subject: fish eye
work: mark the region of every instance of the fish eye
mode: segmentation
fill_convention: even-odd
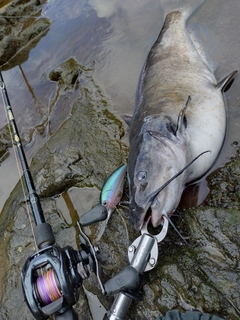
[[[147,172],[145,171],[140,171],[137,173],[137,177],[138,181],[144,181],[145,180],[147,176]]]

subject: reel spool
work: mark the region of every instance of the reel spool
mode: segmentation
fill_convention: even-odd
[[[54,269],[50,268],[44,273],[37,277],[35,284],[36,293],[43,306],[47,305],[53,302],[62,297],[62,291],[58,280],[56,275],[54,271]]]

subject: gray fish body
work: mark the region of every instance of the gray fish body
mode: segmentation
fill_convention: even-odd
[[[217,87],[217,82],[213,73],[204,59],[200,55],[189,35],[186,28],[186,20],[184,14],[178,10],[167,15],[162,29],[157,40],[153,46],[150,52],[140,80],[139,95],[135,112],[130,124],[130,148],[128,164],[128,173],[130,192],[130,213],[132,222],[137,229],[141,228],[147,211],[151,206],[151,218],[153,226],[159,226],[163,214],[171,214],[179,204],[183,190],[186,184],[202,176],[213,164],[221,148],[224,139],[226,127],[226,118],[225,107],[222,95],[221,88]],[[165,188],[153,199],[154,192],[198,155],[207,150],[211,150],[211,153],[204,154],[185,171]],[[184,110],[188,97],[191,98]]]

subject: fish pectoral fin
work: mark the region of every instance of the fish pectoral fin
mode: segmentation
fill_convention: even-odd
[[[165,137],[160,133],[161,132],[148,130],[147,132],[150,136],[159,141],[166,147],[168,147],[168,145],[164,140],[163,138]]]
[[[216,87],[223,92],[227,92],[230,88],[234,80],[234,78],[235,74],[239,71],[237,70],[235,70],[232,72],[218,83]]]
[[[124,120],[127,124],[128,125],[130,126],[132,119],[132,117],[127,115],[124,115],[123,118]]]
[[[186,113],[186,110],[188,106],[191,101],[191,95],[190,97],[189,95],[184,108],[180,110],[178,117],[177,126],[175,133],[175,135],[180,134],[182,134],[184,129],[187,127],[187,121],[185,113]]]

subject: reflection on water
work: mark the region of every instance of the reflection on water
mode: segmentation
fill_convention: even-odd
[[[126,113],[130,115],[134,111],[135,97],[139,76],[149,51],[159,32],[163,22],[163,18],[159,0],[140,0],[136,1],[118,0],[88,0],[69,0],[67,6],[65,1],[48,0],[42,11],[42,16],[51,21],[51,26],[48,32],[31,51],[26,62],[3,73],[8,89],[11,102],[22,139],[28,142],[26,146],[27,156],[29,161],[33,155],[49,138],[49,131],[40,132],[36,129],[47,116],[51,127],[51,133],[54,133],[69,115],[72,103],[75,98],[74,92],[70,93],[64,97],[62,96],[54,103],[51,115],[49,113],[49,106],[57,91],[57,83],[49,80],[48,74],[63,62],[73,56],[84,65],[91,66],[95,65],[94,75],[110,100],[112,109],[120,118]],[[214,65],[218,65],[216,72],[217,79],[220,79],[234,69],[240,69],[240,61],[238,53],[240,49],[239,32],[239,15],[240,3],[234,0],[229,0],[227,7],[223,0],[209,0],[191,18],[189,23],[200,23],[210,30],[210,35],[214,37],[211,46],[215,43],[218,49],[216,56],[212,57]],[[240,79],[238,76],[231,89],[226,94],[226,102],[229,107],[228,114],[228,129],[222,153],[216,163],[215,168],[223,163],[233,155],[236,147],[235,141],[239,142],[240,112],[240,98],[239,93]],[[14,168],[14,159],[7,158],[0,166],[0,189],[5,191],[1,193],[0,204],[1,208],[18,178]],[[6,120],[3,108],[0,109],[0,128],[5,126]],[[6,186],[6,171],[8,182]]]
[[[16,159],[13,151],[12,153],[12,150],[6,160],[1,163],[0,168],[0,178],[1,176],[0,185],[0,205],[1,203],[0,210],[1,210],[4,204],[10,193],[15,186],[19,179],[19,175],[16,164]]]
[[[99,191],[94,188],[82,188],[80,189],[74,187],[63,193],[60,197],[56,198],[56,206],[63,219],[69,226],[76,225],[76,223],[83,214],[91,209],[95,205],[99,202]]]

